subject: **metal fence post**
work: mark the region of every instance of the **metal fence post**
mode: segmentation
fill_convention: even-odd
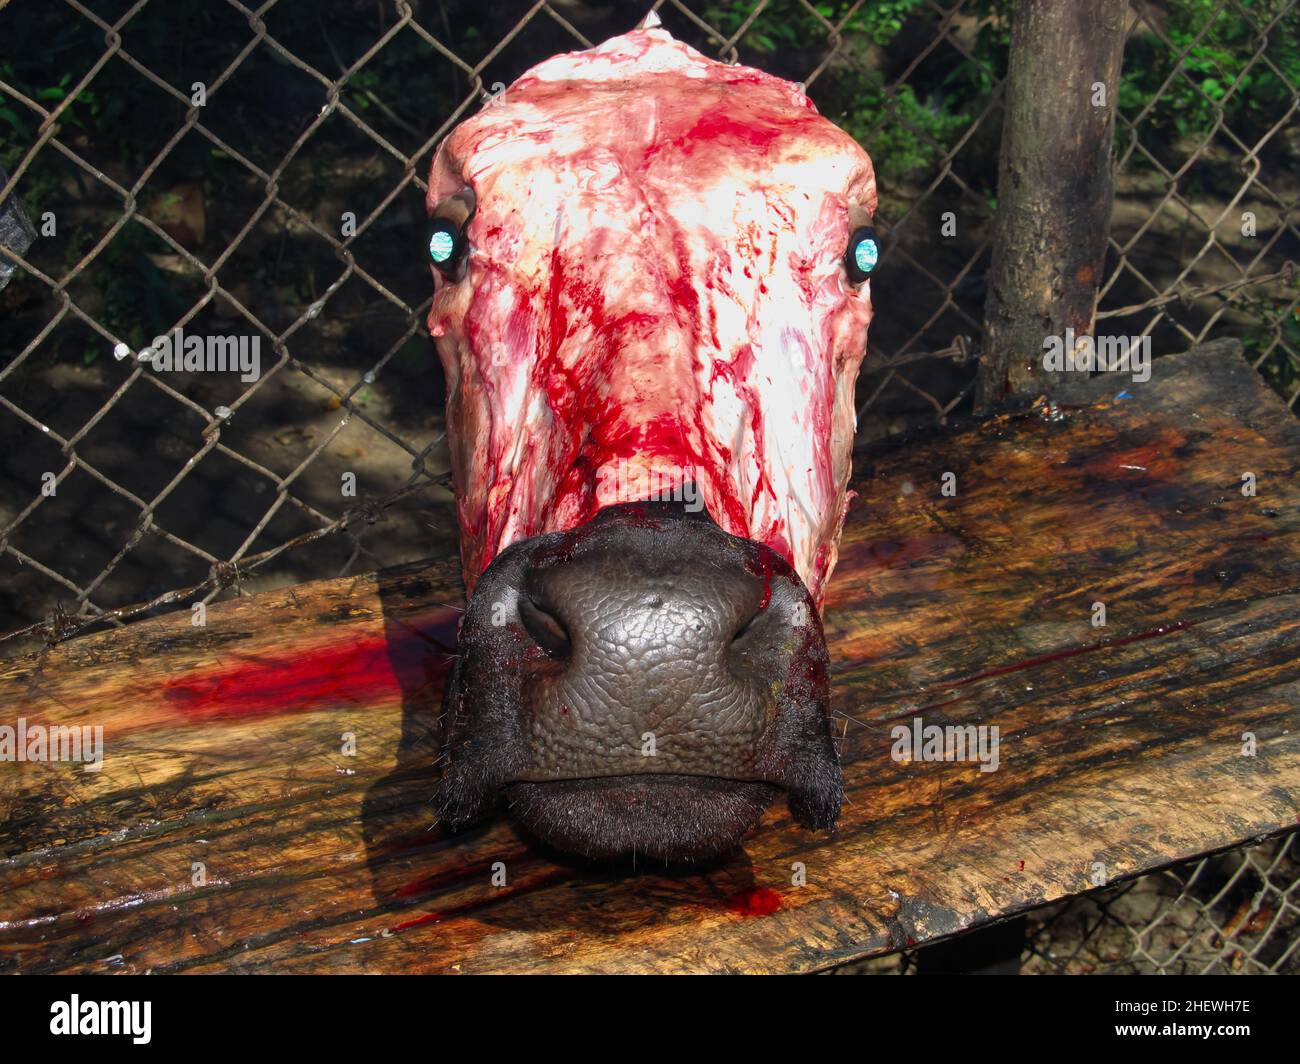
[[[976,407],[985,411],[1007,400],[1044,393],[1065,398],[1078,375],[1043,368],[1044,337],[1092,333],[1113,197],[1111,152],[1127,11],[1126,0],[1019,0],[1013,20],[998,189],[998,205],[985,316],[985,349],[976,389]]]

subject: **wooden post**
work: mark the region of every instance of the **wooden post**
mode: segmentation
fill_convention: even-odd
[[[980,367],[976,396],[977,409],[988,410],[1010,399],[1043,394],[1067,399],[1087,374],[1044,369],[1044,340],[1072,328],[1076,336],[1091,334],[1094,325],[1096,296],[1103,266],[1113,194],[1111,166],[1112,135],[1125,33],[1126,0],[1019,0],[1013,22],[998,187],[998,210],[985,315],[985,354]]]

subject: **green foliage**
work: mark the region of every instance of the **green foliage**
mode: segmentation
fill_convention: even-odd
[[[0,92],[0,165],[7,171],[14,169],[37,135],[41,117],[19,99],[6,97]],[[64,73],[55,83],[45,83],[51,75],[33,80],[13,61],[0,62],[0,79],[12,85],[29,98],[51,110],[67,99],[72,75]],[[60,125],[83,130],[87,129],[87,120],[98,106],[97,96],[88,89],[78,94],[60,115]]]
[[[74,87],[72,71],[82,71],[90,56],[103,51],[103,42],[92,37],[93,26],[83,20],[35,20],[17,20],[15,38],[6,42],[6,60],[0,64],[0,77],[23,95],[52,111],[64,102]],[[109,63],[100,71],[92,85],[78,93],[58,115],[60,128],[87,133],[110,126],[121,131],[124,152],[137,146],[131,132],[144,125],[152,129],[156,114],[135,113],[141,78],[121,63]],[[36,138],[42,118],[19,99],[0,97],[0,164],[10,169]]]
[[[776,55],[783,50],[797,50],[818,31],[818,22],[799,4],[790,0],[774,0],[767,10],[750,26],[743,38],[743,44],[769,56]],[[702,13],[703,19],[730,38],[749,17],[754,4],[735,0],[706,6]],[[813,5],[820,10],[834,5]]]
[[[96,259],[90,276],[104,295],[104,309],[99,319],[134,350],[140,350],[183,314],[189,302],[176,286],[145,254],[154,244],[152,235],[140,224],[131,222],[124,227]]]
[[[403,106],[406,102],[432,99],[445,90],[445,74],[440,65],[428,62],[428,45],[412,32],[397,36],[383,49],[350,77],[346,84],[346,97],[349,105],[359,112],[371,110],[373,99],[380,99],[412,127],[421,120],[418,113],[403,113]]]
[[[1126,50],[1119,109],[1131,119],[1148,107],[1152,108],[1138,134],[1145,139],[1153,135],[1167,142],[1189,137],[1205,139],[1221,115],[1238,136],[1262,133],[1283,117],[1300,88],[1300,9],[1290,5],[1290,0],[1254,0],[1243,5],[1254,26],[1232,5],[1225,6],[1221,0],[1168,0],[1164,29],[1174,50],[1149,31],[1135,34]],[[1266,29],[1279,14],[1281,18],[1269,31],[1265,55],[1276,71],[1261,59],[1251,62],[1262,42],[1255,29]],[[1160,89],[1172,73],[1173,79],[1165,90]]]
[[[893,182],[923,177],[937,166],[946,152],[954,145],[972,120],[971,114],[955,111],[947,99],[936,95],[925,101],[919,99],[911,85],[903,84],[888,93],[880,83],[880,79],[874,78],[857,95],[854,107],[844,113],[840,120],[845,130],[868,147],[881,178]]]
[[[769,55],[782,47],[797,49],[825,36],[825,25],[796,0],[777,0],[769,5],[746,33],[745,44]],[[925,0],[879,0],[874,4],[861,5],[844,26],[843,33],[863,35],[874,44],[885,45],[894,39],[909,16],[925,6]],[[727,3],[711,4],[704,9],[703,18],[730,37],[748,18],[755,4],[746,0],[733,0]],[[835,3],[815,3],[811,5],[824,21],[837,26],[855,4],[852,0],[839,0]]]
[[[881,0],[854,10],[851,0],[813,4],[820,16],[835,26],[848,15],[843,28],[844,52],[854,58],[851,64],[832,63],[813,88],[821,108],[863,142],[872,153],[884,181],[920,180],[929,175],[987,104],[1006,65],[1013,1],[979,0],[966,6],[965,13],[978,21],[971,55],[942,43],[896,88],[881,65],[910,25],[924,26],[927,44],[940,30],[940,16],[922,0]],[[1173,47],[1145,28],[1133,35],[1126,52],[1118,106],[1131,119],[1150,108],[1139,135],[1156,143],[1209,135],[1220,115],[1239,136],[1261,136],[1285,115],[1300,88],[1300,8],[1287,0],[1247,0],[1242,11],[1223,0],[1165,0],[1161,26]],[[747,29],[739,45],[757,54],[767,68],[778,70],[786,60],[795,79],[803,74],[809,49],[826,39],[826,27],[795,0],[774,0]],[[706,6],[703,17],[731,37],[754,11],[752,0],[727,0]],[[1267,30],[1266,61],[1253,59],[1262,42],[1259,31]],[[903,47],[914,54],[915,40]]]
[[[858,139],[871,153],[882,181],[892,185],[929,176],[958,142],[994,91],[997,72],[1004,68],[1008,36],[1006,16],[1012,0],[980,0],[969,8],[979,22],[972,59],[946,44],[935,51],[900,84],[895,84],[869,53],[873,47],[885,52],[901,35],[911,20],[921,24],[938,23],[933,10],[922,0],[886,0],[858,6],[851,0],[813,4],[820,17],[835,27],[843,23],[844,53],[852,61],[832,64],[817,81],[813,90],[821,110]],[[740,47],[757,53],[764,66],[796,79],[802,74],[808,47],[826,41],[826,25],[795,0],[775,0],[754,20],[740,40]],[[746,22],[755,5],[744,0],[707,5],[702,16],[730,38]]]
[[[1242,339],[1246,354],[1252,362],[1269,352],[1260,369],[1266,378],[1282,396],[1289,398],[1300,383],[1300,310],[1294,306],[1295,296],[1288,300],[1258,297],[1242,299],[1243,308],[1256,320],[1256,324],[1246,332]],[[1300,280],[1291,286],[1300,293]]]
[[[886,45],[899,33],[908,17],[924,6],[924,0],[882,0],[878,3],[865,5],[851,17],[845,28],[849,32],[861,32],[875,44]],[[843,3],[836,5],[822,4],[819,8],[849,8],[853,4]],[[837,24],[843,11],[836,10],[832,20]]]

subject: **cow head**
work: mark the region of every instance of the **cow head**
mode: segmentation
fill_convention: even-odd
[[[448,765],[439,789],[445,817],[455,825],[484,815],[503,793],[512,813],[531,833],[563,849],[599,858],[633,854],[673,860],[710,857],[734,847],[781,790],[799,822],[814,829],[834,825],[843,790],[829,723],[826,649],[818,615],[848,500],[854,388],[871,313],[866,275],[875,263],[873,169],[862,148],[817,112],[798,86],[750,68],[713,62],[652,24],[587,51],[557,56],[532,69],[441,143],[431,172],[429,252],[437,288],[429,318],[448,382],[447,421],[469,602],[446,698]]]

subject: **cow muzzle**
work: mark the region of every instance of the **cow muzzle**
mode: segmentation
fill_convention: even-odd
[[[769,547],[727,534],[706,515],[673,502],[611,505],[574,530],[522,539],[500,554],[480,576],[462,625],[460,651],[445,697],[447,763],[439,793],[444,819],[456,827],[485,815],[503,794],[513,816],[529,833],[555,848],[597,859],[644,856],[670,861],[710,858],[734,848],[783,789],[794,817],[807,828],[831,828],[838,814],[843,786],[830,729],[826,648],[817,611],[798,575]]]

